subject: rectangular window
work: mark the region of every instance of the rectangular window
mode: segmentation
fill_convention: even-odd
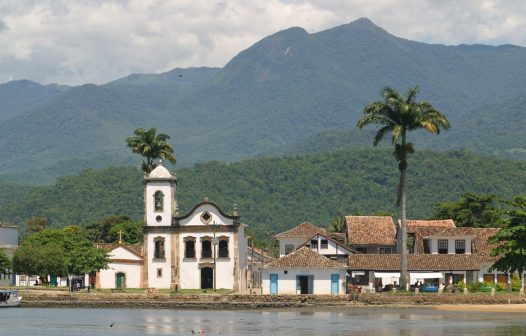
[[[379,250],[379,254],[391,254],[392,252],[392,251],[391,247],[380,247]]]
[[[407,236],[407,247],[408,253],[412,254],[414,253],[415,239],[415,234],[413,233],[409,233]]]
[[[157,268],[157,276],[158,278],[162,277],[162,268]]]
[[[465,240],[455,240],[455,253],[458,254],[465,254]]]
[[[206,241],[202,241],[202,247],[201,254],[202,252],[201,258],[212,258],[212,248],[211,241],[209,240],[204,240]]]
[[[430,240],[428,239],[424,239],[423,241],[424,253],[426,254],[430,254],[431,252],[431,247]]]
[[[365,247],[359,247],[355,249],[357,250],[356,251],[360,253],[366,254],[367,251]]]
[[[185,258],[195,258],[195,241],[191,240],[187,240],[186,242],[185,240]]]
[[[228,240],[220,240],[219,243],[219,258],[227,258],[229,257],[228,244]]]
[[[328,249],[328,240],[324,239],[323,238],[320,242],[320,248],[323,249]]]
[[[311,249],[317,249],[318,247],[318,241],[316,240],[311,240]]]
[[[293,250],[294,252],[294,245],[292,244],[286,244],[285,247],[285,255],[287,255],[291,253]]]
[[[164,239],[159,239],[155,240],[155,245],[154,258],[165,258]]]
[[[439,239],[438,242],[438,253],[441,254],[448,254],[448,240],[443,239]]]

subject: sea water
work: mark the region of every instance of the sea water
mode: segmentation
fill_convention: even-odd
[[[309,309],[228,311],[208,310],[129,309],[41,308],[10,308],[0,309],[0,336],[29,335],[33,336],[90,335],[281,335],[365,335],[369,336],[394,335],[414,336],[471,335],[513,336],[526,335],[526,315],[518,313],[450,312],[430,309],[361,307],[348,309]]]

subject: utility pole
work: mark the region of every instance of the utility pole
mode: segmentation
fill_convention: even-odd
[[[219,225],[215,223],[215,220],[212,224],[213,228],[213,237],[212,241],[213,255],[213,289],[215,293],[216,291],[216,277],[217,273],[216,268],[216,246],[218,245],[218,241],[216,237],[216,226]]]

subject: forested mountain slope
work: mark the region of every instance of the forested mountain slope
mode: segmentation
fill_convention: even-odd
[[[397,213],[394,206],[398,172],[391,149],[379,150],[347,150],[328,153],[272,158],[249,159],[230,164],[210,162],[177,171],[178,181],[178,200],[182,213],[189,210],[206,195],[216,202],[228,213],[232,211],[233,205],[237,203],[243,222],[255,228],[266,227],[276,232],[289,228],[305,220],[309,220],[318,225],[324,225],[337,216],[352,214]],[[55,185],[32,188],[0,187],[0,222],[21,224],[31,216],[46,216],[53,227],[74,224],[83,224],[115,214],[127,214],[136,219],[142,219],[143,205],[143,174],[137,168],[109,168],[100,170],[88,170],[77,176],[59,178]],[[457,199],[465,192],[493,194],[506,198],[526,193],[526,162],[509,161],[478,156],[460,151],[445,152],[417,151],[409,160],[408,215],[413,218],[426,218],[432,214],[433,207],[437,202]]]

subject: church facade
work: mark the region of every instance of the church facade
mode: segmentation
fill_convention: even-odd
[[[161,163],[144,179],[144,248],[143,287],[148,288],[196,289],[230,289],[238,291],[247,288],[247,263],[246,258],[247,240],[244,234],[245,225],[240,223],[236,206],[229,215],[206,198],[187,213],[183,215],[179,214],[177,202],[177,179]]]

